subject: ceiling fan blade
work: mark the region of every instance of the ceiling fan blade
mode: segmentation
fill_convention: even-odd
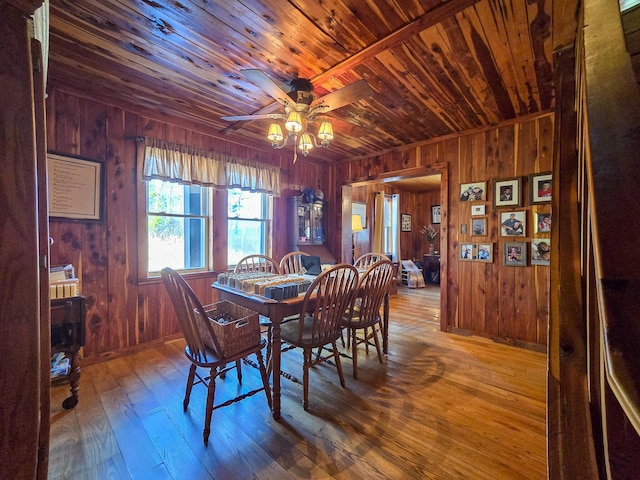
[[[286,117],[281,114],[255,114],[251,115],[227,116],[220,117],[222,120],[231,121],[246,121],[262,119],[283,119]]]
[[[363,79],[339,89],[324,96],[315,101],[312,105],[312,107],[323,113],[333,110],[354,102],[360,99],[365,98],[374,94],[374,92],[366,81]]]
[[[244,69],[240,71],[243,76],[262,89],[276,100],[285,106],[291,103],[291,99],[286,92],[262,71],[258,69]]]

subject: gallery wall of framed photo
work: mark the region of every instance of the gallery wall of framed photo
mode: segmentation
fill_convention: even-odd
[[[550,236],[552,227],[552,218],[551,205],[553,180],[551,172],[541,172],[522,176],[486,179],[460,184],[459,196],[461,216],[459,228],[460,235],[459,260],[493,263],[495,258],[501,265],[511,267],[524,267],[550,264],[551,250]]]

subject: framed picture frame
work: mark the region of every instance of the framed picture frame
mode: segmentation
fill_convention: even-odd
[[[435,205],[431,206],[431,223],[434,224],[441,224],[441,205]]]
[[[471,236],[485,236],[486,234],[487,221],[486,216],[482,218],[471,218]]]
[[[104,206],[104,175],[103,162],[86,158],[65,156],[53,153],[47,153],[49,215],[51,220],[65,220],[102,221]]]
[[[552,172],[544,172],[542,173],[530,174],[529,176],[530,204],[539,204],[550,203],[552,198]]]
[[[478,205],[472,205],[471,208],[471,215],[474,216],[480,216],[485,215],[486,209],[485,211],[485,206],[484,204],[480,204]]]
[[[474,183],[469,183],[461,184],[460,191],[460,201],[486,201],[486,182],[476,182]]]
[[[473,260],[474,247],[473,244],[469,243],[461,243],[460,246],[460,255],[459,259],[462,261],[469,261]]]
[[[467,224],[461,224],[460,233],[463,234],[467,234]]]
[[[531,246],[531,265],[550,265],[551,244],[549,239],[532,239]]]
[[[411,232],[412,230],[412,218],[410,214],[401,214],[401,231],[404,232]]]
[[[527,266],[527,242],[505,242],[503,245],[503,265],[508,266],[514,266],[518,267]]]
[[[552,217],[550,212],[534,212],[535,223],[535,227],[534,232],[537,233],[551,233],[551,221]]]
[[[508,211],[504,212],[501,212],[500,218],[501,228],[501,236],[520,236],[522,237],[526,235],[526,211]]]
[[[493,263],[493,254],[494,248],[493,243],[478,243],[474,245],[474,252],[473,259],[479,262]]]
[[[493,188],[494,196],[493,203],[495,207],[522,206],[522,177],[511,177],[513,178],[497,179],[493,180]]]
[[[365,203],[357,202],[352,202],[352,215],[359,215],[361,218],[363,228],[365,229],[367,228],[367,224],[366,209],[367,205]]]

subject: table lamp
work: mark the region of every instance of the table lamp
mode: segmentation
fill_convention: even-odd
[[[355,261],[355,233],[365,230],[362,223],[362,217],[358,214],[355,215],[352,215],[352,265]]]

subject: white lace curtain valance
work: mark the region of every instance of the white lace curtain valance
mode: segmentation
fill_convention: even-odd
[[[195,148],[149,139],[146,144],[144,153],[143,174],[143,180],[159,179],[187,184],[195,184],[219,188],[239,188],[245,190],[270,194],[276,196],[280,196],[280,168],[254,161],[219,154],[211,151],[203,151]]]

